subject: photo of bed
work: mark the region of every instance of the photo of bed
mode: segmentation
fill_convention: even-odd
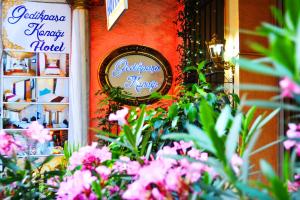
[[[69,92],[68,94],[69,88],[69,83],[67,79],[61,79],[63,78],[55,79],[46,79],[42,78],[37,80],[37,96],[38,102],[43,103],[65,103],[69,102]]]
[[[65,129],[69,127],[69,109],[68,105],[58,104],[44,104],[42,105],[38,105],[37,111],[38,121],[41,124],[46,128]]]
[[[47,53],[39,53],[39,60],[38,75],[41,76],[53,76],[68,77],[69,75],[69,54],[65,54]]]
[[[3,101],[6,102],[35,102],[36,100],[36,96],[35,79],[21,78],[11,78],[7,77],[5,78],[4,78],[3,93]]]
[[[3,115],[3,128],[6,129],[27,129],[31,122],[38,120],[37,119],[37,107],[36,105],[24,104],[6,103],[4,104]]]
[[[28,52],[8,51],[4,51],[3,54],[2,61],[2,65],[3,71],[5,76],[36,76],[37,66],[37,54],[35,53]]]

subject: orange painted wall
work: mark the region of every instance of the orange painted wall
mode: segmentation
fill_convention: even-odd
[[[95,98],[95,94],[100,88],[97,75],[99,65],[110,52],[122,46],[133,44],[137,44],[147,46],[155,49],[162,53],[167,59],[171,65],[174,77],[176,76],[176,66],[179,62],[179,55],[176,50],[180,40],[177,38],[177,26],[173,23],[177,16],[178,5],[176,0],[129,0],[129,8],[110,31],[107,31],[106,24],[106,19],[105,6],[95,7],[90,10],[90,25],[91,29],[90,60],[90,119],[96,117],[96,112],[98,99]],[[96,127],[96,121],[90,121],[90,127]],[[93,133],[90,133],[89,141],[93,140]],[[174,84],[170,91],[172,93],[174,86]]]

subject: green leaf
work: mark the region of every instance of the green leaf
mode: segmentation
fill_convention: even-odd
[[[251,139],[253,134],[257,131],[259,124],[261,121],[263,117],[261,116],[263,115],[259,115],[255,120],[252,125],[249,131],[248,132],[248,133],[246,137],[246,145],[250,139]]]
[[[216,151],[211,140],[206,133],[201,130],[201,129],[196,126],[192,124],[187,124],[186,127],[188,131],[190,136],[192,136],[193,140],[197,143],[198,146],[214,154],[216,154]]]
[[[272,112],[266,117],[261,121],[258,128],[261,128],[271,120],[272,120],[272,118],[276,116],[280,111],[280,108],[278,108]]]
[[[170,133],[172,134],[163,135],[161,138],[161,139],[166,140],[170,140],[181,141],[179,140],[188,141],[192,141],[198,138],[194,137],[196,136],[185,134],[187,133]]]
[[[133,135],[132,131],[128,125],[124,125],[123,127],[124,133],[126,137],[126,138],[131,146],[134,148],[136,147],[136,137],[137,136]]]
[[[25,158],[25,170],[32,171],[32,166],[30,160],[27,158]]]
[[[269,179],[270,179],[270,180],[275,178],[276,176],[275,172],[274,172],[272,167],[264,160],[261,160],[260,163],[261,169],[263,174]]]
[[[274,141],[257,149],[250,153],[251,156],[267,149],[275,145],[277,145],[281,143],[282,141],[283,143],[283,139],[279,139],[279,140]]]
[[[236,150],[238,143],[241,127],[242,123],[242,119],[243,115],[240,113],[234,118],[233,123],[233,124],[230,130],[226,140],[226,147],[225,152],[226,150],[226,156],[229,164],[233,156],[236,151]]]
[[[284,23],[284,19],[282,13],[283,12],[276,7],[272,6],[271,9],[273,15],[277,21],[281,28],[282,26],[283,28]]]
[[[273,170],[273,169],[270,164],[268,164],[265,160],[261,160],[260,163],[261,169],[263,174],[264,174],[271,185],[271,187],[269,190],[274,196],[275,198],[279,200],[286,199],[290,199],[290,196],[287,187],[279,178],[275,173]]]
[[[151,140],[151,143],[150,141],[147,149],[146,154],[147,155],[145,155],[147,160],[148,159],[149,159],[152,149],[153,143]]]
[[[267,101],[261,100],[247,100],[247,101],[243,103],[247,106],[254,106],[266,108],[273,109],[281,108],[286,110],[295,111],[300,111],[300,108],[297,106],[290,104],[285,104],[278,102]]]
[[[193,66],[189,66],[184,68],[183,72],[196,71],[198,70],[197,67]]]
[[[147,106],[143,105],[141,111],[141,113],[137,121],[137,125],[135,131],[135,147],[138,147],[141,140],[144,123],[146,115],[145,111],[145,107]]]
[[[268,23],[264,23],[266,22],[262,23],[262,27],[257,31],[264,33],[267,33],[268,35],[275,34],[278,36],[286,37],[291,34],[284,28],[281,28],[272,24]]]
[[[283,180],[286,182],[291,179],[292,176],[290,166],[290,153],[286,151],[284,152],[283,167]]]
[[[229,105],[227,105],[222,109],[221,113],[218,118],[216,124],[215,128],[217,132],[219,137],[222,137],[225,133],[227,125],[230,119],[232,118],[231,113],[231,109]]]
[[[274,69],[275,68],[269,67],[269,66],[258,63],[256,63],[250,60],[246,59],[243,59],[241,58],[237,61],[241,68],[250,71],[271,76],[282,77],[283,74],[282,74]]]
[[[90,128],[90,130],[94,131],[96,133],[106,136],[113,138],[119,137],[115,134],[113,134],[109,132],[94,128]]]
[[[240,182],[238,182],[235,184],[237,188],[241,191],[246,194],[247,197],[250,197],[250,199],[269,200],[273,200],[272,199],[267,193],[257,190],[259,189],[249,187],[249,186]]]
[[[190,123],[196,122],[195,121],[197,117],[197,108],[193,105],[195,104],[192,104],[189,109],[188,112],[188,118]]]
[[[214,128],[215,120],[214,112],[212,108],[206,101],[207,100],[202,100],[200,104],[200,117],[204,131],[210,135],[212,138],[213,134],[213,130],[212,129]]]
[[[200,115],[201,123],[205,132],[209,137],[211,142],[212,142],[213,146],[216,151],[216,154],[218,158],[224,162],[226,162],[225,151],[225,147],[223,142],[221,138],[218,137],[218,135],[215,130],[215,113],[210,105],[203,99],[200,104]]]
[[[155,130],[156,129],[157,129],[161,127],[164,123],[164,121],[162,120],[159,120],[155,121],[153,126]]]
[[[295,50],[295,57],[294,55],[295,61],[295,71],[294,75],[296,80],[299,80],[300,63],[300,55],[299,57],[300,53],[300,20],[298,20],[296,37],[294,38],[296,39],[295,44],[296,45]]]
[[[102,197],[101,187],[99,183],[96,181],[95,180],[92,184],[92,188],[95,193],[100,200]]]
[[[251,137],[250,138],[247,146],[242,156],[243,161],[242,168],[242,172],[241,179],[245,184],[248,180],[249,170],[249,160],[250,154],[252,151],[261,133],[261,131],[255,131]]]
[[[169,107],[168,114],[168,118],[172,119],[171,120],[178,115],[178,105],[177,104],[173,104]]]
[[[272,59],[274,68],[275,68],[278,73],[280,73],[282,77],[285,76],[292,78],[293,78],[293,74],[296,73],[295,68],[294,57],[295,47],[293,43],[294,42],[290,40],[285,37],[279,37],[273,34],[270,34],[269,36],[271,52],[270,58]]]
[[[0,158],[2,162],[3,166],[8,167],[6,168],[10,169],[15,172],[20,170],[19,166],[17,166],[17,164],[10,159],[5,157],[1,155],[0,154]]]
[[[172,119],[171,127],[174,128],[176,127],[179,119],[179,116],[175,116],[177,117],[174,117],[173,121]]]
[[[95,137],[99,137],[98,138],[106,141],[109,142],[117,144],[123,147],[125,147],[133,151],[133,148],[124,143],[119,141],[115,139],[110,138],[103,135],[98,135]]]
[[[71,152],[70,154],[68,144],[67,140],[64,144],[64,150],[63,148],[64,155],[67,160],[69,160],[70,156],[71,158]]]
[[[256,106],[254,106],[250,108],[247,113],[245,117],[244,123],[244,127],[245,129],[249,129],[250,123],[252,122],[254,115],[256,111]]]
[[[151,134],[149,131],[145,133],[142,141],[141,148],[141,155],[144,155],[145,154],[146,148],[149,142],[150,136],[151,138]]]
[[[241,84],[235,88],[237,88],[237,89],[245,91],[256,91],[273,92],[280,92],[281,90],[277,87],[267,85],[257,84]]]
[[[49,155],[51,156],[47,156],[45,160],[44,158],[44,161],[41,162],[36,164],[35,166],[38,168],[43,166],[52,160],[54,157],[53,155]]]

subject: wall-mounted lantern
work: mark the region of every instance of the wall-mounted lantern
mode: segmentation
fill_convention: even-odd
[[[206,42],[206,45],[208,50],[209,56],[214,65],[213,68],[217,69],[229,69],[230,67],[230,63],[224,61],[225,44],[225,40],[218,39],[216,34],[213,34],[212,38],[210,41]]]

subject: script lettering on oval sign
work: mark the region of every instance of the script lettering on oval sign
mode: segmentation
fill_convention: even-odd
[[[137,105],[141,103],[151,103],[158,99],[150,99],[151,93],[158,92],[165,95],[170,89],[172,81],[172,74],[170,66],[168,62],[160,53],[153,49],[148,47],[136,45],[130,45],[118,49],[112,52],[103,62],[100,67],[99,74],[99,79],[103,87],[104,86],[108,86],[108,88],[122,88],[127,95],[122,98],[117,100],[130,105]]]

